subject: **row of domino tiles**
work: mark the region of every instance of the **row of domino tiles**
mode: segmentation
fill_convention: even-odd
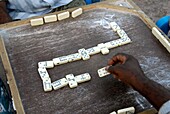
[[[70,17],[70,12],[68,11],[61,13],[57,15],[54,15],[44,16],[44,20],[43,18],[32,19],[30,20],[31,26],[37,26],[45,24],[43,23],[46,22],[44,23],[56,22],[58,19],[60,21],[66,19]],[[74,19],[75,18],[82,14],[83,13],[83,9],[81,8],[79,8],[77,9],[72,12],[71,11],[71,15]]]
[[[87,60],[90,59],[90,56],[101,52],[103,54],[108,54],[110,49],[123,45],[127,44],[131,42],[131,40],[128,36],[125,31],[120,28],[115,22],[111,22],[110,25],[113,30],[117,32],[117,33],[121,38],[117,40],[109,41],[111,42],[101,43],[94,47],[88,49],[84,49],[84,48],[78,50],[78,53],[72,54],[69,55],[56,58],[50,61],[46,61],[38,62],[38,65],[39,69],[43,70],[43,73],[40,73],[40,70],[39,73],[41,78],[44,77],[46,77],[44,81],[43,79],[43,84],[48,83],[50,89],[49,90],[49,91],[52,90],[52,87],[50,87],[51,80],[47,71],[46,72],[46,68],[53,68],[55,64],[56,65],[59,65],[67,63],[72,62],[83,59],[83,60]],[[99,77],[103,77],[109,75],[110,73],[106,71],[106,70],[105,66],[104,68],[98,70],[98,73]],[[44,91],[48,91],[48,89],[44,89]]]
[[[128,107],[130,108],[119,109],[117,112],[117,113],[115,111],[110,113],[110,114],[134,114],[135,112],[135,108],[133,107]]]
[[[74,88],[78,86],[78,83],[82,83],[88,81],[92,80],[91,79],[91,77],[89,73],[86,73],[75,76],[72,74],[70,74],[66,75],[66,78],[63,78],[53,82],[54,83],[51,83],[51,79],[46,69],[47,68],[38,68],[38,71],[43,83],[43,88],[45,92],[52,91],[52,87],[55,90],[57,90],[66,86],[69,85],[70,88]]]
[[[124,30],[120,29],[120,28],[118,25],[119,29],[117,29],[117,31],[118,35],[122,38],[119,39],[104,43],[101,43],[94,47],[93,47],[86,49],[83,48],[78,50],[78,53],[71,54],[66,56],[62,56],[57,58],[52,59],[54,60],[48,61],[43,61],[38,63],[38,67],[51,68],[55,67],[54,66],[54,65],[58,65],[65,64],[71,62],[72,62],[83,59],[83,60],[87,60],[90,59],[91,54],[92,55],[94,55],[101,52],[104,55],[109,53],[109,49],[115,48],[119,46],[125,45],[126,44],[131,43],[131,39],[128,36]]]

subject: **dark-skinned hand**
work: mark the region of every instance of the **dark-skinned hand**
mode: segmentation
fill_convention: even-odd
[[[137,80],[139,81],[147,77],[145,77],[143,72],[140,66],[138,61],[137,60],[137,59],[130,55],[122,53],[118,53],[120,54],[117,54],[110,59],[108,63],[109,66],[107,70],[114,75],[115,78],[118,79],[127,84],[133,86]]]
[[[146,98],[148,99],[153,106],[159,110],[162,105],[169,100],[170,100],[170,91],[158,83],[152,80],[151,80],[145,76],[141,68],[137,59],[130,55],[121,53],[114,56],[110,59],[108,63],[109,67],[106,69],[115,76],[114,77],[131,86],[140,93]]]

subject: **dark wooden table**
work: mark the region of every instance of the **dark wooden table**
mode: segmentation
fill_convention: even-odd
[[[19,114],[25,113],[30,114],[108,114],[119,109],[133,106],[136,108],[136,112],[140,112],[152,107],[146,99],[126,85],[114,79],[111,75],[100,79],[97,74],[97,70],[107,65],[107,60],[117,53],[125,53],[133,55],[138,59],[143,70],[148,77],[158,82],[170,90],[170,54],[152,34],[150,28],[156,25],[131,1],[125,2],[121,2],[125,7],[116,6],[120,1],[116,1],[109,1],[88,6],[84,6],[84,13],[79,17],[74,19],[72,18],[36,27],[31,27],[29,23],[29,19],[23,21],[11,23],[1,26],[1,35],[3,39],[0,40],[0,52],[8,80],[18,113]],[[83,60],[54,67],[53,69],[47,69],[53,82],[54,81],[64,77],[71,72],[75,75],[81,74],[87,72],[91,74],[92,78],[91,82],[81,83],[76,89],[71,89],[67,86],[62,89],[45,93],[42,87],[42,83],[37,71],[37,64],[39,61],[50,60],[57,57],[67,55],[72,53],[76,53],[78,49],[92,47],[100,43],[110,41],[119,38],[118,35],[109,28],[108,23],[113,21],[117,22],[119,26],[125,30],[133,42],[130,44],[115,48],[116,49],[111,49],[109,55],[96,54],[98,55],[91,56],[90,60],[84,61]]]

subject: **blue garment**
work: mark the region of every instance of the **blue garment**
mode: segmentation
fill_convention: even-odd
[[[13,20],[16,19],[24,19],[29,18],[35,16],[39,16],[50,12],[54,9],[61,6],[65,5],[71,2],[73,0],[8,0],[9,2],[7,6],[9,11],[9,15],[11,16]]]
[[[160,109],[158,114],[170,114],[170,100],[165,103],[163,105]]]

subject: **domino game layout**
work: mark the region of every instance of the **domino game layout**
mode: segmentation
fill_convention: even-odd
[[[53,82],[52,83],[49,75],[47,71],[48,68],[52,68],[55,66],[56,66],[72,62],[80,60],[86,60],[90,59],[90,56],[100,53],[104,54],[102,55],[109,54],[110,51],[109,50],[126,44],[131,43],[131,40],[123,29],[120,28],[117,23],[113,22],[111,22],[110,25],[114,32],[115,30],[121,39],[114,40],[107,42],[98,44],[95,46],[87,49],[83,48],[79,49],[77,53],[69,54],[71,55],[62,56],[55,58],[51,60],[47,61],[38,62],[38,70],[41,80],[42,78],[43,87],[45,92],[52,91],[52,87],[55,90],[57,90],[66,86],[69,85],[70,88],[75,88],[77,87],[79,83],[83,83],[91,80],[91,77],[89,73],[86,73],[75,76],[73,74],[69,74],[62,78]],[[104,77],[110,74],[107,70],[106,72],[106,67],[100,68],[97,72],[99,76],[100,77]],[[49,22],[54,19],[55,20],[56,20],[55,16],[53,15],[51,16],[45,17],[48,21]],[[82,9],[79,9],[71,14],[76,16],[75,12],[79,12],[77,16],[80,15],[81,13],[79,11]],[[66,17],[58,17],[59,20],[61,20],[61,18],[65,18]],[[66,12],[59,15],[60,16],[66,14]],[[49,19],[49,18],[53,18],[53,19]]]

